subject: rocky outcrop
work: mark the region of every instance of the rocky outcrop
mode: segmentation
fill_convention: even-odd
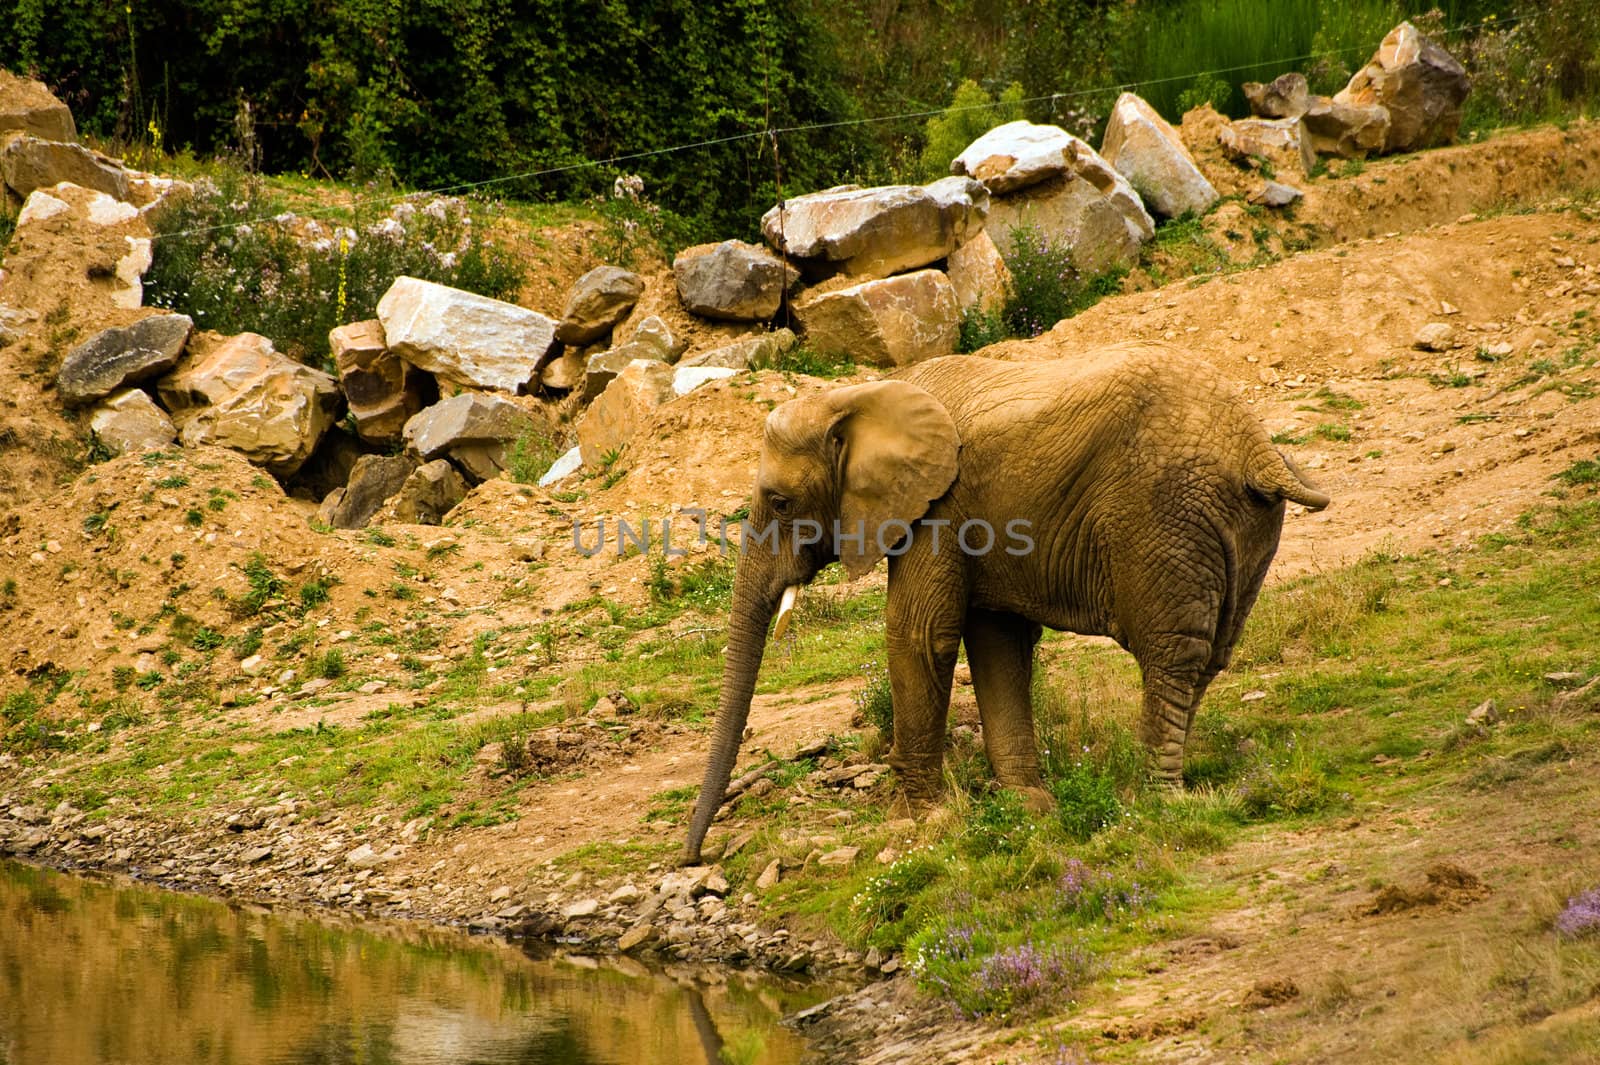
[[[470,393],[464,393],[441,401],[416,415],[406,423],[402,434],[408,445],[426,460],[448,456],[472,478],[480,482],[498,476],[506,467],[506,453],[511,444],[537,426],[533,417],[515,403],[499,397]]]
[[[399,442],[405,423],[425,406],[433,387],[426,374],[389,351],[380,320],[367,320],[337,327],[329,333],[330,351],[359,436],[364,441],[381,446]]]
[[[418,464],[415,459],[406,455],[367,455],[357,460],[344,487],[336,489],[325,498],[318,512],[318,518],[332,528],[351,529],[365,528],[385,502],[398,493]]]
[[[636,360],[623,367],[598,398],[587,409],[577,423],[577,436],[584,466],[592,471],[604,468],[608,456],[624,447],[636,434],[656,408],[673,398],[674,369],[661,360]]]
[[[377,308],[389,349],[406,361],[447,381],[464,387],[519,392],[530,387],[555,341],[555,320],[517,305],[403,275],[386,291]]]
[[[170,418],[142,389],[128,388],[109,396],[90,412],[89,425],[97,443],[106,451],[113,455],[165,448],[176,440],[177,430]]]
[[[582,396],[585,401],[591,401],[602,394],[610,384],[631,362],[639,360],[658,361],[666,365],[676,361],[682,350],[668,326],[660,318],[652,316],[641,322],[636,329],[632,339],[618,346],[590,356],[585,365]]]
[[[180,314],[160,314],[142,319],[130,326],[103,330],[72,350],[64,359],[56,381],[58,391],[64,402],[71,406],[85,405],[123,388],[164,374],[176,365],[192,329],[192,320]]]
[[[1307,79],[1303,74],[1292,72],[1280,76],[1268,83],[1247,82],[1242,85],[1242,90],[1254,116],[1269,119],[1294,118],[1303,115],[1309,106],[1310,96]]]
[[[227,339],[201,333],[190,343],[190,352],[174,372],[157,383],[160,396],[179,428],[179,440],[186,446],[214,445],[229,448],[282,477],[293,475],[306,461],[339,413],[341,398],[335,378],[278,354],[269,339],[247,332]]]
[[[792,330],[781,328],[773,331],[683,357],[678,364],[679,367],[720,367],[738,370],[773,365],[799,342]]]
[[[556,339],[567,345],[585,345],[600,340],[628,315],[645,291],[643,279],[633,272],[615,266],[603,265],[589,271],[580,278],[569,295],[556,334]]]
[[[977,182],[960,177],[943,179],[926,186],[840,187],[791,199],[769,210],[762,218],[762,233],[769,244],[781,254],[800,261],[803,270],[817,277],[839,272],[878,279],[938,262],[982,228],[989,203],[988,192]]]
[[[1219,140],[1225,152],[1235,160],[1256,165],[1266,163],[1276,172],[1294,176],[1306,176],[1315,167],[1315,155],[1300,118],[1270,119],[1253,118],[1233,121],[1221,130]]]
[[[120,165],[78,144],[44,140],[26,135],[10,135],[0,153],[0,177],[15,196],[22,200],[38,189],[50,189],[63,181],[106,194],[120,201],[128,200],[129,193],[128,175]]]
[[[960,312],[954,287],[940,270],[924,270],[910,274],[860,284],[814,297],[800,306],[799,316],[808,344],[823,354],[843,354],[857,361],[882,366],[902,366],[953,353],[959,334]]]
[[[680,302],[691,313],[712,319],[755,322],[768,320],[777,314],[787,293],[799,280],[799,272],[763,247],[735,240],[704,244],[685,249],[673,259],[673,273]]]
[[[1384,106],[1390,119],[1384,146],[1386,152],[1409,151],[1447,143],[1454,137],[1462,119],[1462,105],[1471,87],[1464,67],[1442,47],[1420,33],[1410,22],[1402,22],[1388,33],[1370,60],[1333,99],[1337,103],[1355,107]]]
[[[1146,101],[1132,93],[1124,93],[1117,100],[1107,126],[1101,154],[1132,186],[1146,206],[1157,215],[1172,218],[1187,212],[1202,213],[1219,199],[1217,191],[1201,172],[1179,135]]]
[[[13,131],[48,141],[76,142],[77,134],[71,110],[39,81],[19,77],[0,68],[0,138]]]
[[[1082,273],[1092,275],[1136,265],[1142,244],[1154,235],[1154,223],[1130,183],[1087,145],[1077,141],[1066,174],[1029,187],[1021,193],[994,200],[985,229],[1008,262],[1015,252],[1014,231],[1020,228],[1034,229],[1049,245],[1067,249],[1073,266]]]

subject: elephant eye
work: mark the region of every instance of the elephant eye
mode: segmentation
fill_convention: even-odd
[[[775,494],[771,494],[768,498],[769,505],[774,512],[780,515],[786,514],[790,505],[790,500],[784,496]]]

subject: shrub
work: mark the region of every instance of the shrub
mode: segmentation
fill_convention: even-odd
[[[1554,921],[1554,928],[1558,934],[1567,938],[1600,935],[1600,886],[1581,893],[1568,899],[1567,905]]]
[[[1035,819],[1026,809],[1019,794],[1009,790],[1000,790],[981,798],[974,806],[969,816],[960,840],[961,849],[975,858],[996,854],[1016,854],[1023,850],[1032,838],[1035,830]]]
[[[1052,780],[1050,786],[1057,803],[1062,826],[1069,835],[1080,841],[1086,841],[1096,833],[1114,823],[1122,817],[1124,810],[1114,779],[1082,761],[1077,761]]]
[[[397,276],[405,274],[498,298],[514,297],[523,279],[519,262],[487,236],[494,215],[483,205],[456,198],[418,196],[402,199],[380,218],[362,217],[372,207],[362,204],[350,225],[337,225],[288,213],[259,180],[230,169],[219,169],[214,178],[200,178],[194,192],[155,219],[154,260],[145,281],[147,303],[188,314],[198,327],[227,333],[256,332],[269,337],[284,352],[305,362],[326,362],[328,331],[339,325],[375,316],[378,301]]]
[[[924,131],[924,145],[920,155],[921,175],[925,181],[949,176],[951,162],[976,139],[994,127],[1023,118],[1024,90],[1020,83],[1013,82],[996,98],[973,80],[963,80],[956,89],[949,108],[927,120]]]
[[[1237,786],[1241,806],[1249,816],[1259,819],[1309,814],[1328,807],[1339,800],[1322,767],[1301,748],[1294,747],[1291,740],[1290,750],[1279,760],[1263,760],[1245,773]]]
[[[888,670],[874,661],[864,664],[861,669],[865,677],[865,685],[856,691],[852,697],[856,711],[865,722],[876,727],[887,742],[893,739],[893,702],[891,681]]]

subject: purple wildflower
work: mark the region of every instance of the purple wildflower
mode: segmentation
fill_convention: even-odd
[[[1042,949],[1029,942],[1018,946],[1000,950],[985,960],[975,978],[975,989],[991,1010],[1002,1013],[1051,997],[1066,996],[1094,971],[1094,957],[1077,944]]]
[[[1554,923],[1555,931],[1563,937],[1574,938],[1586,935],[1600,934],[1600,886],[1569,898],[1566,907],[1557,917]]]

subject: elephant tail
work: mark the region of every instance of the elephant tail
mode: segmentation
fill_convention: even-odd
[[[1250,489],[1271,502],[1286,500],[1297,503],[1313,511],[1318,511],[1328,507],[1331,497],[1308,482],[1292,462],[1275,448],[1269,445],[1262,448],[1246,477],[1246,481]]]

